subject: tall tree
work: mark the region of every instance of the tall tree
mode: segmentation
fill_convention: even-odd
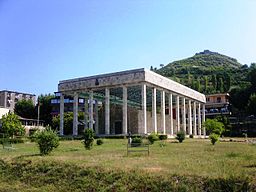
[[[52,125],[52,118],[51,111],[52,113],[51,99],[54,98],[54,95],[48,94],[44,95],[40,95],[38,98],[38,102],[40,109],[40,120],[43,120],[46,126],[47,125]]]
[[[225,79],[226,79],[225,82],[225,91],[224,89],[225,92],[229,91],[231,84],[231,78],[230,74],[226,74]]]
[[[219,85],[220,88],[219,89],[222,94],[224,91],[224,83],[222,78],[220,78],[219,81],[220,87]]]
[[[200,77],[198,77],[195,83],[195,89],[200,92],[201,92],[201,86]]]
[[[224,87],[223,78],[220,76],[218,76],[217,80],[217,84],[216,91],[223,93],[224,91]]]
[[[69,135],[72,134],[73,124],[73,112],[65,112],[64,115],[64,133],[65,135]],[[52,124],[53,129],[58,130],[59,130],[60,124],[60,115],[57,115],[59,116],[53,117]],[[79,112],[78,115],[78,120],[80,120],[84,119],[84,114],[81,112]]]
[[[217,85],[217,79],[215,74],[213,74],[211,78],[212,85],[213,87],[213,91],[216,91]]]
[[[230,100],[233,106],[241,111],[245,110],[246,106],[248,105],[248,101],[250,96],[250,93],[248,89],[245,89],[237,87],[232,89],[231,88],[230,95]]]
[[[252,94],[249,99],[248,105],[248,109],[250,114],[256,115],[256,94]]]
[[[256,66],[255,68],[251,67],[252,68],[248,75],[248,78],[251,83],[251,84],[255,91],[256,87]]]
[[[208,77],[206,76],[204,76],[204,93],[208,93]]]
[[[188,86],[191,87],[192,86],[193,78],[193,77],[190,73],[189,71],[187,75],[188,77]]]
[[[28,118],[32,119],[36,117],[36,113],[34,104],[33,103],[31,99],[27,100],[23,99],[23,100],[17,102],[15,105],[14,111],[15,113],[16,114],[24,118]]]

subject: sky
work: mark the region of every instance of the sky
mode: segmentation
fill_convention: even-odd
[[[242,64],[248,64],[256,62],[256,0],[149,0],[36,0],[0,0],[0,90],[4,89],[35,94],[43,94],[54,93],[57,89],[58,82],[62,80],[120,71],[131,69],[157,67],[161,64],[165,65],[173,61],[191,57],[196,53],[208,49],[235,58]]]

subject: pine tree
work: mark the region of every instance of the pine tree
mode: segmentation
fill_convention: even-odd
[[[225,88],[224,91],[226,92],[230,89],[231,83],[231,78],[230,74],[226,74]]]
[[[207,93],[208,91],[208,77],[206,76],[204,76],[204,92]]]
[[[213,91],[216,91],[217,85],[217,80],[216,75],[212,75],[211,79],[213,88]]]

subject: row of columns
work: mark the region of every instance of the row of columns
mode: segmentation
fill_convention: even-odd
[[[205,106],[203,103],[202,115],[203,119],[201,120],[201,104],[196,102],[197,101],[193,101],[194,108],[193,115],[193,128],[192,125],[192,115],[191,104],[192,100],[188,99],[188,113],[186,113],[186,99],[184,96],[182,99],[182,109],[180,106],[180,97],[178,94],[176,97],[176,124],[177,132],[181,130],[180,123],[180,107],[182,111],[182,123],[183,127],[182,128],[186,133],[192,135],[192,134],[201,136],[203,134],[204,136],[206,135],[205,128],[203,128],[203,133],[202,131],[202,125],[201,121],[205,121]],[[157,122],[156,101],[156,88],[152,88],[152,121],[153,129],[156,133],[157,131]],[[161,123],[163,130],[163,134],[166,134],[166,130],[165,103],[165,92],[163,89],[161,92]],[[146,85],[143,85],[142,90],[142,99],[143,121],[143,125],[145,129],[145,133],[147,133],[146,127],[147,129],[146,110],[146,101],[145,97],[146,89]],[[169,92],[169,109],[170,123],[171,135],[174,135],[174,130],[173,113],[172,108],[173,110],[173,94]],[[188,114],[188,132],[186,132],[187,128],[186,119],[186,114]],[[198,109],[196,109],[196,105],[198,105]],[[198,114],[195,114],[197,110]],[[198,121],[198,125],[197,127],[197,123]],[[197,132],[197,128],[198,126],[198,130]]]
[[[202,126],[201,121],[204,122],[205,120],[205,104],[202,105],[202,120],[201,117],[201,103],[188,99],[188,109],[187,114],[186,111],[186,97],[181,97],[182,104],[180,108],[180,97],[178,94],[176,97],[176,128],[177,132],[181,130],[180,123],[180,109],[181,107],[182,123],[182,130],[191,135],[197,135],[201,136],[206,134],[204,127],[202,131]],[[144,134],[148,134],[147,123],[147,85],[143,83],[141,92],[142,98],[142,125],[144,129]],[[105,133],[106,135],[110,134],[110,92],[109,88],[105,88]],[[93,91],[90,91],[89,94],[89,110],[88,110],[88,106],[87,99],[85,99],[85,128],[87,128],[87,121],[88,117],[86,111],[90,111],[89,112],[89,126],[92,130],[94,124],[93,111],[94,104],[93,103]],[[122,118],[123,128],[123,134],[127,134],[128,125],[127,120],[127,87],[123,86],[123,104],[122,108],[123,112]],[[158,131],[157,126],[157,112],[156,95],[157,89],[153,86],[152,93],[152,123],[153,129],[156,133]],[[74,116],[73,121],[73,135],[78,135],[78,93],[74,92],[73,112]],[[163,90],[161,90],[161,125],[163,130],[163,134],[166,134],[166,120],[165,109],[166,103],[165,99],[166,92]],[[168,92],[168,105],[169,109],[170,129],[170,134],[174,135],[173,105],[173,94]],[[60,100],[60,135],[63,135],[64,115],[64,97],[61,93]],[[98,103],[95,99],[95,128],[96,134],[99,134],[98,129]],[[187,127],[186,114],[188,115],[188,132]],[[193,103],[193,116],[192,113],[192,101]],[[198,112],[198,114],[195,113]]]

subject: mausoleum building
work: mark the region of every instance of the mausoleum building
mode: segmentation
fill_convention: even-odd
[[[73,98],[73,135],[76,136],[81,132],[78,128],[78,113],[84,113],[84,128],[91,128],[95,130],[96,134],[101,135],[114,135],[121,134],[125,135],[130,132],[134,134],[149,134],[153,131],[171,136],[175,135],[178,131],[183,130],[188,135],[192,135],[200,137],[206,134],[205,129],[201,126],[205,119],[205,104],[206,100],[204,95],[198,92],[160,75],[146,69],[138,69],[112,73],[92,76],[60,81],[58,85],[58,91],[60,95],[60,135],[64,135],[64,97]],[[84,101],[84,108],[78,107],[80,99]]]

